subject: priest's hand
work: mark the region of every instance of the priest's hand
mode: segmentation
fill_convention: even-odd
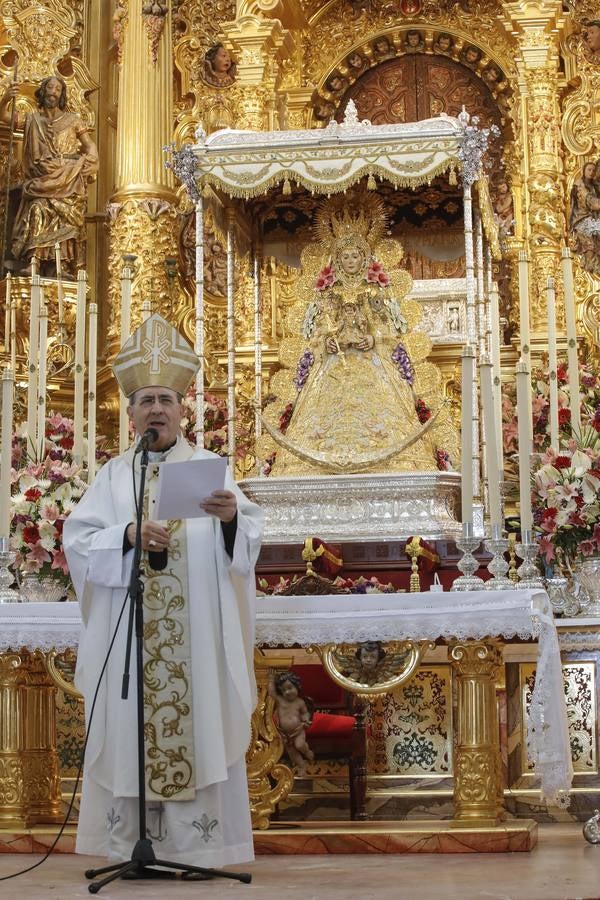
[[[209,514],[215,516],[222,522],[227,523],[233,520],[237,512],[237,499],[233,492],[226,490],[214,491],[209,497],[208,497],[200,503],[200,507]]]
[[[153,551],[160,552],[168,547],[169,543],[169,531],[156,521],[150,520],[144,520],[141,526],[141,535],[142,549],[145,551]],[[134,523],[130,523],[126,530],[127,538],[131,546],[135,546],[136,527]]]

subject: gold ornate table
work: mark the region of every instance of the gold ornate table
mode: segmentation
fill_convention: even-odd
[[[537,641],[538,673],[531,703],[530,746],[541,782],[542,798],[551,801],[570,787],[571,771],[567,725],[557,633],[547,595],[539,590],[448,594],[383,594],[306,597],[261,597],[257,604],[257,645],[261,647],[313,647],[376,640],[442,641],[447,644],[457,683],[457,711],[455,731],[454,828],[495,828],[503,817],[499,771],[498,733],[494,678],[501,661],[501,642],[513,638]],[[78,604],[52,603],[0,607],[0,659],[2,715],[0,719],[0,826],[57,821],[60,800],[53,701],[55,689],[47,667],[56,652],[77,648],[79,629]],[[272,722],[272,709],[267,690],[269,671],[290,665],[284,650],[276,658],[257,655],[259,702],[253,721],[253,740],[248,755],[248,774],[255,826],[268,829],[271,811],[292,788],[292,772],[281,762],[282,744]]]

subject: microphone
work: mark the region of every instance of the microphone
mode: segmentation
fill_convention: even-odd
[[[136,447],[135,452],[136,455],[142,451],[146,451],[158,440],[159,436],[158,430],[150,426],[140,438]]]

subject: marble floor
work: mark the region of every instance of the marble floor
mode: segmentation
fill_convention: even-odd
[[[600,899],[600,846],[590,846],[583,839],[580,825],[540,825],[538,847],[530,853],[446,855],[338,855],[278,857],[261,857],[246,869],[254,875],[251,885],[222,880],[200,883],[183,883],[179,881],[143,882],[117,882],[102,889],[99,895],[107,900],[190,900],[201,897],[210,900],[339,900],[453,900],[595,900]],[[83,871],[94,863],[94,858],[61,855],[52,857],[35,870],[18,878],[0,883],[0,897],[25,900],[73,900],[90,896]],[[34,855],[5,853],[0,856],[0,878],[37,861]]]

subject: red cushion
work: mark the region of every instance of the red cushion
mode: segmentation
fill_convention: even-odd
[[[345,737],[355,730],[355,719],[353,716],[341,715],[336,715],[325,713],[315,712],[313,718],[312,722],[306,733],[308,739],[312,738],[329,737],[333,738],[340,737]]]

